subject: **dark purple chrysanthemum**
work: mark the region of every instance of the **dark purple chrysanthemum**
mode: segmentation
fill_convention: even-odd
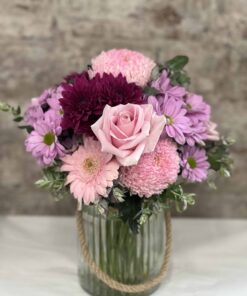
[[[83,72],[79,73],[75,72],[72,72],[72,73],[64,77],[64,81],[67,83],[71,83],[73,84],[75,79],[85,75],[87,76],[87,72]]]
[[[62,92],[63,97],[60,101],[64,113],[62,123],[63,130],[64,129],[72,128],[76,134],[86,134],[90,136],[93,135],[90,126],[98,120],[102,114],[105,105],[115,106],[121,104],[133,103],[134,104],[143,104],[142,95],[142,89],[134,83],[128,83],[125,77],[120,74],[116,77],[111,74],[104,73],[102,77],[98,74],[90,80],[86,72],[82,75],[74,76],[73,84],[71,83],[65,83],[62,85],[64,89],[63,94]]]

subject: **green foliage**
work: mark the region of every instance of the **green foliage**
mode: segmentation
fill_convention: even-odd
[[[123,222],[128,224],[130,228],[135,234],[139,232],[140,226],[139,220],[141,216],[141,214],[143,199],[136,195],[129,195],[129,194],[125,196],[125,198],[124,202],[114,204],[110,205],[114,207],[118,210],[119,214],[119,216],[123,221]]]
[[[159,194],[161,195],[155,195],[148,199],[144,199],[140,215],[139,221],[138,221],[140,225],[144,224],[151,216],[159,213],[159,212],[169,208],[169,202],[167,198],[166,198],[164,194]]]
[[[145,86],[143,90],[144,94],[148,96],[152,96],[151,95],[155,96],[160,93],[159,92],[156,88],[149,86]]]
[[[152,71],[151,76],[151,80],[156,80],[164,69],[168,71],[169,78],[170,78],[173,85],[183,85],[181,86],[187,85],[190,83],[190,79],[187,73],[184,69],[184,67],[188,64],[189,60],[188,56],[178,55],[173,58],[165,63],[164,65],[162,64],[158,64]],[[156,89],[152,90],[148,87],[146,87],[143,91],[149,95],[155,95],[155,90]]]
[[[152,81],[158,79],[158,78],[160,74],[164,69],[164,66],[160,64],[157,64],[153,69],[151,73],[151,79]]]
[[[233,163],[233,161],[230,155],[230,147],[234,142],[233,140],[227,139],[221,139],[221,140],[214,142],[209,142],[206,144],[206,148],[209,164],[210,162],[210,168],[221,176],[226,177],[230,177],[231,175],[231,171]]]
[[[165,67],[168,71],[169,75],[169,77],[174,85],[186,85],[190,83],[190,79],[187,74],[185,70],[183,69],[189,61],[189,58],[186,56],[177,56],[172,59],[166,62]]]
[[[0,102],[0,111],[11,113],[11,114],[13,117],[13,121],[17,123],[19,123],[23,120],[23,116],[21,114],[21,110],[20,106],[17,106],[16,108],[4,102]],[[27,125],[22,125],[24,126],[18,126],[18,128],[23,129],[24,129],[29,133],[34,129],[31,126]]]
[[[170,60],[166,62],[166,66],[169,67],[167,68],[174,71],[178,71],[183,69],[189,61],[189,58],[186,56],[177,56],[175,57]]]
[[[109,214],[111,210],[109,209],[114,209],[111,214],[112,218],[113,217],[119,216],[123,221],[129,225],[131,230],[135,233],[138,233],[140,229],[140,226],[144,224],[152,215],[155,215],[162,211],[169,209],[172,202],[175,202],[176,207],[177,211],[181,212],[187,209],[187,205],[194,205],[195,201],[194,198],[196,194],[189,193],[185,193],[181,185],[179,184],[174,184],[164,190],[162,194],[154,195],[150,198],[141,198],[136,195],[130,195],[130,193],[125,193],[124,202],[118,203],[114,203],[101,205],[101,211],[105,214]]]
[[[185,193],[181,184],[174,184],[170,186],[169,186],[167,190],[164,193],[165,198],[166,198],[175,202],[176,208],[176,209],[178,212],[182,212],[186,210],[189,204],[190,205],[194,205],[195,203],[195,194],[193,193]]]
[[[42,171],[43,175],[42,178],[35,182],[35,184],[37,187],[49,190],[56,200],[59,200],[63,198],[70,193],[68,188],[65,184],[66,177],[66,173],[60,171],[60,167],[59,163],[55,163],[53,166],[45,168]]]
[[[22,129],[27,131],[27,133],[31,133],[33,131],[33,127],[29,125],[21,125],[23,126],[18,126],[19,129]]]
[[[20,106],[18,106],[15,108],[8,104],[4,102],[0,102],[0,111],[6,112],[10,112],[14,117],[14,121],[17,118],[19,118],[21,113],[21,109]]]

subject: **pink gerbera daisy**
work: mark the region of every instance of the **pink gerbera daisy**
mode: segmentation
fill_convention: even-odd
[[[128,82],[133,82],[140,86],[144,86],[149,81],[152,70],[155,66],[154,61],[149,58],[138,52],[125,49],[113,49],[108,51],[104,51],[93,59],[92,60],[92,69],[89,73],[91,77],[95,76],[97,72],[102,75],[104,73],[113,74],[116,78],[120,72],[123,76],[125,76]]]
[[[154,194],[159,194],[171,184],[175,182],[177,178],[179,171],[179,156],[177,152],[177,147],[175,143],[168,139],[158,141],[158,143],[154,151],[150,153],[143,154],[139,161],[137,165],[126,167],[122,167],[120,174],[120,182],[134,193],[140,196],[150,197]]]
[[[80,146],[78,150],[71,155],[67,155],[62,159],[64,163],[61,168],[61,171],[69,172],[66,183],[70,185],[70,191],[78,201],[81,208],[82,200],[87,205],[98,200],[103,196],[107,197],[107,188],[113,187],[113,180],[118,178],[118,173],[119,165],[116,160],[113,160],[111,154],[101,152],[101,144],[89,137],[84,139],[84,146]]]

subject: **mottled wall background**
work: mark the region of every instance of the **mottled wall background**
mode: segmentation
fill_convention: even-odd
[[[26,105],[31,97],[39,95],[43,89],[60,81],[65,74],[75,70],[79,71],[89,62],[90,58],[104,49],[124,47],[141,51],[154,59],[157,55],[161,61],[168,59],[178,54],[187,54],[190,58],[188,69],[192,79],[192,90],[203,94],[213,107],[214,119],[220,123],[220,130],[236,138],[238,143],[234,146],[235,169],[232,179],[219,182],[219,191],[211,191],[205,186],[196,187],[198,198],[197,205],[189,210],[186,215],[200,216],[247,217],[246,183],[247,139],[247,9],[246,0],[154,0],[150,1],[144,0],[70,0],[0,0],[0,99],[15,104]],[[24,135],[17,130],[14,124],[6,114],[0,114],[0,213],[61,214],[73,213],[75,204],[70,199],[57,204],[45,193],[36,189],[33,183],[40,175],[33,159],[25,153],[23,145]]]

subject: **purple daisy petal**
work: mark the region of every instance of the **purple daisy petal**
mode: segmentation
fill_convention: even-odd
[[[188,181],[189,182],[201,182],[205,180],[206,180],[208,174],[209,164],[207,160],[207,157],[205,149],[198,148],[196,147],[184,146],[182,152],[181,160],[182,172],[182,177]]]
[[[65,150],[62,145],[58,141],[58,136],[61,134],[62,130],[60,127],[61,121],[61,117],[54,109],[44,114],[44,119],[37,121],[34,125],[34,130],[27,137],[25,141],[26,151],[31,152],[34,157],[37,158],[38,163],[42,165],[48,165],[52,164],[57,156],[61,157],[65,155]]]

